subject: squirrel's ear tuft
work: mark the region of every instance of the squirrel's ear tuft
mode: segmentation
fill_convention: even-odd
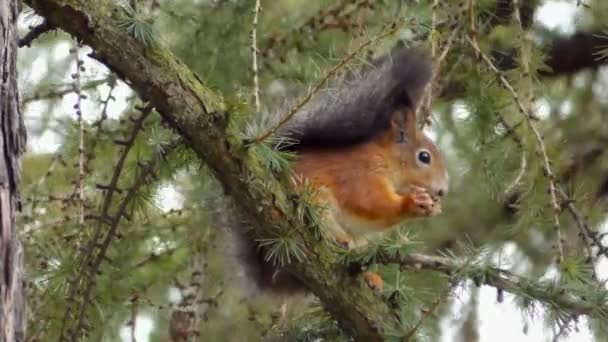
[[[406,131],[410,139],[415,139],[418,133],[417,120],[415,109],[409,109],[404,112],[404,114],[406,123]]]
[[[399,143],[407,143],[411,138],[407,130],[407,119],[406,114],[404,110],[396,110],[391,114],[390,129],[393,141]]]

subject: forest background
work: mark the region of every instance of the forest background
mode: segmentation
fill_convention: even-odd
[[[257,293],[233,258],[234,244],[214,209],[223,190],[201,156],[206,146],[194,147],[166,116],[173,105],[158,106],[146,90],[147,67],[138,80],[107,56],[135,46],[143,64],[169,51],[184,63],[169,64],[164,73],[194,72],[202,80],[204,96],[222,96],[234,130],[244,135],[264,133],[256,123],[257,113],[281,110],[284,100],[314,92],[316,84],[331,92],[324,80],[358,68],[398,44],[418,44],[432,53],[435,77],[421,112],[428,122],[420,122],[442,149],[450,170],[451,188],[440,217],[410,223],[379,249],[398,248],[406,253],[419,252],[454,262],[447,276],[440,266],[417,272],[415,262],[402,267],[376,265],[389,279],[381,300],[396,301],[402,320],[390,335],[436,341],[531,341],[548,340],[573,341],[606,340],[608,267],[605,244],[608,180],[607,86],[608,4],[604,1],[516,1],[490,0],[446,1],[294,0],[256,1],[145,0],[128,2],[101,1],[98,8],[68,0],[100,26],[107,22],[98,16],[116,16],[121,36],[96,36],[96,30],[80,44],[62,29],[82,35],[70,12],[29,0],[20,19],[19,86],[29,147],[23,157],[18,224],[24,249],[27,286],[27,339],[44,341],[84,334],[88,340],[164,341],[185,329],[189,339],[245,341],[276,338],[342,340],[348,335],[314,297],[289,299]],[[307,261],[294,236],[280,236],[263,240],[274,247],[276,260]],[[261,144],[250,149],[269,177],[287,168],[287,157]],[[517,280],[513,289],[493,278]],[[574,301],[562,301],[565,292],[576,296]]]

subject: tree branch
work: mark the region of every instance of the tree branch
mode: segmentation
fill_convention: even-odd
[[[30,47],[32,42],[43,34],[47,32],[51,31],[56,28],[46,20],[45,19],[42,23],[36,26],[32,27],[30,31],[26,35],[25,37],[19,40],[18,47],[26,47],[24,46]]]
[[[546,57],[544,63],[550,70],[538,70],[540,76],[549,78],[572,74],[587,69],[594,69],[602,66],[608,64],[608,58],[599,58],[598,51],[605,49],[608,44],[608,37],[605,33],[599,32],[579,32],[569,36],[555,36],[551,38],[547,38],[546,46],[539,47],[546,52]],[[507,71],[517,67],[516,56],[516,51],[500,51],[495,49],[490,52],[493,61],[496,67],[502,71]],[[465,85],[457,81],[452,81],[443,86],[438,96],[444,99],[452,99],[463,96],[466,92]]]
[[[608,45],[608,37],[605,33],[599,32],[578,32],[570,36],[555,36],[550,39],[546,47],[542,47],[545,51],[546,55],[545,64],[552,70],[540,70],[539,74],[543,76],[556,76],[574,73],[587,68],[594,68],[608,63],[608,59],[599,57],[597,53]],[[515,56],[510,53],[506,53],[494,50],[492,54],[497,66],[502,70],[508,70],[516,67]]]
[[[596,32],[578,32],[568,36],[554,35],[548,36],[543,48],[547,54],[545,62],[551,69],[550,71],[540,71],[542,76],[555,76],[572,73],[588,68],[593,68],[608,63],[608,59],[599,59],[596,52],[608,45],[608,37],[604,31]],[[501,24],[507,24],[511,22],[514,12],[519,12],[521,29],[527,30],[531,28],[534,22],[535,11],[541,2],[537,0],[521,1],[517,3],[519,8],[515,11],[514,0],[497,0],[493,10],[481,14],[481,21],[486,23],[487,27],[494,27]],[[498,51],[493,51],[493,56],[496,60],[498,67],[504,71],[515,67],[515,59],[512,52],[505,54]]]
[[[413,253],[405,255],[390,255],[381,252],[375,257],[375,261],[384,264],[398,264],[409,268],[435,271],[444,273],[451,276],[458,276],[474,280],[478,285],[483,284],[517,295],[523,295],[547,304],[556,306],[572,315],[589,315],[606,319],[608,315],[608,305],[602,301],[601,305],[585,299],[552,283],[533,282],[525,278],[516,275],[506,270],[495,267],[487,267],[480,265],[469,264],[446,257],[428,255]]]
[[[597,52],[608,45],[608,36],[603,32],[579,32],[567,37],[555,37],[552,42],[548,51],[548,59],[545,61],[552,70],[545,74],[551,76],[576,72],[586,68],[594,68],[608,63],[608,58],[600,59]]]

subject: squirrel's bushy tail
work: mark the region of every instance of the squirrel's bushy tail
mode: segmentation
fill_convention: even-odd
[[[224,229],[227,234],[231,248],[225,251],[227,257],[236,259],[244,272],[244,278],[254,283],[243,284],[250,291],[261,290],[265,291],[269,290],[274,294],[292,295],[306,292],[304,285],[288,273],[282,270],[270,261],[265,260],[266,253],[253,239],[249,232],[253,228],[252,223],[244,213],[236,205],[232,199],[226,196],[219,196],[209,200],[205,204],[213,229]]]
[[[281,136],[287,136],[297,142],[292,147],[296,149],[308,146],[350,145],[366,141],[377,133],[389,127],[392,113],[397,109],[405,107],[415,109],[423,94],[425,86],[429,82],[432,70],[429,56],[424,52],[410,48],[399,48],[369,63],[361,70],[351,73],[315,96],[298,111],[291,120],[276,132]],[[280,120],[281,113],[274,113],[269,120]]]

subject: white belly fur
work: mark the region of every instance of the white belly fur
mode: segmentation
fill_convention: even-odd
[[[375,222],[363,219],[349,214],[340,210],[336,214],[336,220],[343,230],[349,234],[355,240],[354,247],[362,247],[372,240],[382,238],[383,234],[382,232],[386,229],[385,225],[380,222]]]

